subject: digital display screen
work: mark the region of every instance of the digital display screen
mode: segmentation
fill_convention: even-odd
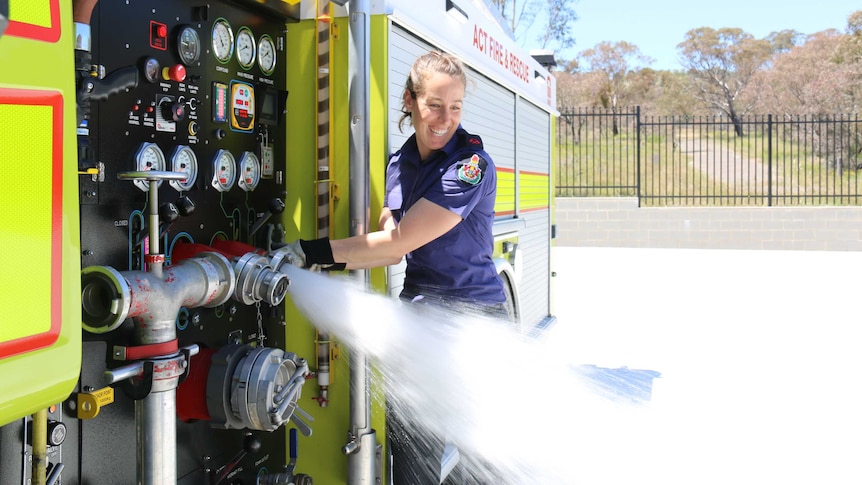
[[[287,93],[270,87],[259,87],[257,88],[258,96],[258,117],[261,123],[269,125],[278,125],[279,117],[281,111],[280,107],[286,102],[286,97]]]

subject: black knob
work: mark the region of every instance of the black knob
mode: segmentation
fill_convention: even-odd
[[[219,128],[214,131],[214,133],[215,137],[219,140],[223,139],[226,135],[227,133],[224,129],[220,128]]]
[[[285,204],[283,200],[279,198],[274,198],[270,200],[268,207],[269,211],[273,214],[279,214],[283,212],[285,208]]]
[[[178,207],[174,203],[168,202],[160,205],[159,210],[159,215],[162,220],[166,222],[173,222],[179,217],[180,213]]]
[[[67,429],[65,424],[59,421],[49,420],[47,428],[47,444],[50,446],[60,446],[64,441],[67,435]]]
[[[260,451],[262,447],[262,443],[259,438],[251,434],[247,434],[244,439],[243,445],[243,449],[248,453],[256,453]]]
[[[194,212],[195,208],[195,204],[188,196],[183,196],[178,199],[176,204],[180,215],[184,217],[189,215]]]
[[[185,104],[178,102],[164,102],[161,106],[163,116],[166,120],[170,120],[176,122],[182,121],[185,118],[186,112]]]

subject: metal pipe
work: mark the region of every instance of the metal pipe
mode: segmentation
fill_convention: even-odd
[[[163,270],[163,279],[150,272],[136,271],[120,272],[107,266],[91,266],[82,270],[83,326],[89,331],[98,333],[100,329],[114,329],[130,316],[135,322],[135,345],[144,345],[168,342],[176,339],[176,317],[182,307],[214,307],[225,302],[233,295],[236,282],[235,269],[227,257],[214,252],[203,252],[193,258],[186,259]]]
[[[172,484],[176,483],[176,454],[175,450],[176,436],[176,386],[163,392],[152,392],[143,399],[135,402],[136,431],[138,444],[137,469],[139,484],[144,485],[153,485]]]
[[[148,192],[148,200],[149,208],[148,212],[149,224],[149,255],[154,256],[148,264],[149,271],[161,279],[164,259],[160,254],[159,238],[160,234],[160,225],[158,209],[158,181],[150,180],[150,188]]]
[[[170,342],[177,339],[175,320],[181,308],[212,307],[224,303],[233,295],[236,279],[234,268],[227,258],[215,252],[205,252],[164,269],[157,264],[158,273],[138,271],[119,272],[109,267],[89,267],[82,270],[83,322],[85,328],[116,328],[117,323],[131,317],[135,323],[134,344],[138,346]],[[142,363],[152,364],[152,384],[150,393],[135,403],[135,415],[137,446],[137,476],[139,485],[158,485],[176,482],[176,389],[188,363],[181,353],[146,358]],[[158,215],[150,220],[150,227],[158,229]],[[134,365],[117,373],[127,377]],[[155,185],[151,185],[150,192],[155,192]]]
[[[47,408],[39,410],[32,415],[31,432],[31,443],[33,460],[31,470],[31,480],[33,485],[45,485],[47,473],[47,429],[48,413]]]
[[[350,114],[350,236],[366,234],[369,216],[369,161],[370,155],[369,140],[370,122],[369,118],[370,60],[370,0],[350,0],[348,9],[349,19],[349,98],[348,102]],[[348,485],[370,485],[376,483],[376,436],[371,427],[370,371],[367,356],[358,349],[351,349],[350,356],[350,440],[345,447],[348,457]],[[354,271],[354,276],[369,286],[368,271]]]

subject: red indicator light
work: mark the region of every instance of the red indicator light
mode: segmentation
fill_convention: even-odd
[[[167,50],[167,34],[168,30],[166,25],[162,23],[151,21],[150,24],[150,47],[160,50]]]

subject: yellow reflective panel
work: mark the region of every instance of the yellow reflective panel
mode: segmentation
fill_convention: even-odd
[[[52,1],[14,0],[9,0],[9,16],[11,21],[19,22],[23,24],[47,28],[51,27],[52,23],[52,12],[56,7],[56,0]]]
[[[513,169],[497,167],[497,197],[495,203],[495,212],[497,216],[514,214],[515,204],[515,178]]]
[[[53,43],[58,42],[62,34],[60,26],[60,9],[59,0],[51,0],[36,2],[29,0],[9,0],[9,22],[4,36],[27,38]]]
[[[520,195],[520,209],[523,211],[540,210],[549,208],[549,178],[548,174],[521,171],[520,174],[519,197]]]
[[[4,309],[3,323],[0,327],[0,344],[51,331],[52,320],[52,273],[53,257],[45,257],[53,254],[54,221],[52,209],[54,201],[54,184],[62,181],[54,179],[54,106],[4,104],[0,97],[0,133],[4,134],[0,147],[0,191],[0,268],[0,308]],[[26,350],[26,348],[7,350],[0,355]]]

